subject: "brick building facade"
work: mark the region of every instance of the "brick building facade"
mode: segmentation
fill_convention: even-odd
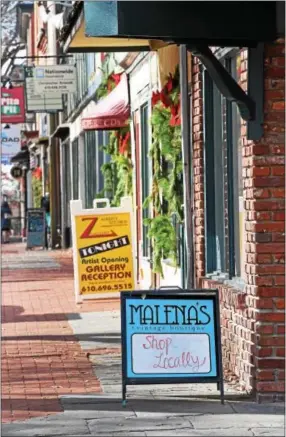
[[[197,285],[207,288],[219,288],[221,303],[223,356],[228,368],[235,373],[244,387],[255,393],[258,401],[277,401],[284,398],[285,354],[285,295],[284,291],[285,271],[285,169],[284,165],[285,145],[285,51],[284,40],[279,40],[274,44],[264,45],[264,113],[263,136],[259,141],[248,141],[246,134],[246,123],[240,117],[235,106],[223,98],[198,60],[194,56],[192,70],[192,118],[195,234],[195,262]],[[248,65],[247,51],[238,49],[223,53],[220,60],[246,91],[247,89]]]

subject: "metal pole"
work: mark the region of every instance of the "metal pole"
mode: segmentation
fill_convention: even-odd
[[[28,56],[15,56],[12,58],[11,59],[37,59],[58,58],[66,58],[73,57],[73,55],[44,55],[42,56],[30,55]]]
[[[194,261],[193,238],[193,216],[192,181],[192,154],[190,136],[190,123],[188,93],[188,75],[187,52],[186,45],[180,45],[180,81],[181,103],[181,108],[182,144],[183,179],[184,193],[184,202],[185,224],[185,233],[187,257],[187,273],[186,288],[190,289],[194,288]]]

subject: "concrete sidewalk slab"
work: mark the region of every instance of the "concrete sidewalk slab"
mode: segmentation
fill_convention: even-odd
[[[73,331],[81,346],[85,350],[105,347],[106,348],[119,348],[121,340],[120,333],[121,328],[120,325],[120,313],[117,311],[105,311],[104,313],[96,312],[75,314],[77,315],[69,314],[68,317],[69,323]]]
[[[228,402],[222,406],[218,401],[178,400],[155,400],[149,399],[141,400],[131,399],[127,404],[126,408],[122,407],[121,399],[113,396],[99,395],[75,396],[63,396],[61,400],[65,412],[45,418],[30,419],[24,423],[17,423],[2,425],[2,436],[30,436],[85,435],[144,436],[176,435],[189,436],[261,436],[266,435],[275,437],[284,435],[284,405],[276,405],[276,411],[269,414],[269,404],[256,405],[256,413],[242,414],[235,412],[233,402]],[[242,403],[246,408],[247,403]]]

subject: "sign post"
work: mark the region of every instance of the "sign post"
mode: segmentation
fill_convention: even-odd
[[[45,248],[46,236],[45,210],[40,208],[32,208],[27,210],[27,249],[30,249],[34,247],[40,247]]]
[[[86,299],[92,299],[106,297],[110,297],[111,294],[119,295],[118,293],[122,291],[133,290],[135,287],[134,276],[134,268],[132,218],[132,199],[128,197],[121,199],[121,207],[110,207],[109,199],[98,199],[93,201],[93,209],[82,210],[82,205],[80,200],[74,200],[70,202],[71,207],[73,246],[74,278],[75,282],[75,293],[76,303],[79,303]],[[102,204],[106,204],[104,208],[98,206]]]
[[[140,291],[125,292],[121,294],[121,324],[122,346],[122,403],[126,406],[126,385],[145,384],[216,383],[220,394],[222,405],[224,401],[224,390],[221,345],[219,303],[218,290],[179,290]]]

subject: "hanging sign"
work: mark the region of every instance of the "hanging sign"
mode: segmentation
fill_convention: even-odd
[[[132,198],[123,198],[120,207],[109,207],[109,199],[100,199],[94,201],[94,209],[82,210],[81,201],[77,200],[71,201],[71,207],[73,242],[73,255],[75,278],[75,286],[76,302],[80,302],[85,299],[92,299],[100,297],[110,297],[110,294],[117,294],[122,291],[131,290],[135,288],[134,275],[133,239],[132,224]],[[103,203],[107,205],[104,209],[97,206]]]
[[[20,124],[14,124],[6,125],[2,123],[1,134],[1,149],[2,147],[1,162],[3,164],[10,163],[11,158],[17,154],[21,148],[21,128]]]
[[[19,166],[15,166],[13,167],[12,167],[10,172],[11,176],[15,179],[18,179],[22,177],[23,175],[23,171],[21,167]]]
[[[148,384],[193,383],[216,382],[220,384],[221,396],[223,402],[223,379],[221,351],[220,324],[218,290],[166,291],[157,291],[141,291],[125,292],[121,294],[121,317],[123,402],[126,397],[126,385],[133,384]]]
[[[1,123],[25,123],[25,113],[24,90],[24,86],[17,87],[8,89],[3,87],[1,89]]]
[[[46,230],[45,217],[45,210],[38,208],[32,208],[27,210],[27,249],[35,247],[45,247],[45,234]]]
[[[25,80],[26,102],[26,110],[29,112],[38,112],[36,113],[45,112],[54,112],[63,110],[63,106],[62,95],[58,93],[40,94],[36,94],[35,89],[35,67],[31,66],[24,66],[25,76]]]
[[[39,95],[43,95],[53,93],[65,94],[70,93],[76,93],[76,70],[75,66],[67,65],[53,65],[49,66],[35,67],[34,71],[34,75],[35,93]]]

